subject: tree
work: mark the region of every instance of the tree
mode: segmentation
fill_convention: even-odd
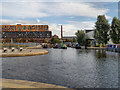
[[[85,34],[83,30],[79,30],[75,33],[77,37],[77,42],[81,45],[85,45]]]
[[[27,42],[26,41],[25,35],[23,38],[23,43]]]
[[[48,43],[48,40],[45,39],[45,43]]]
[[[30,42],[34,42],[33,38],[33,34],[31,38],[30,37]]]
[[[53,44],[61,42],[60,41],[60,39],[56,37],[52,37],[51,42]]]
[[[10,43],[10,39],[11,41],[10,37],[7,37],[7,38],[6,42],[9,43]]]
[[[109,41],[109,37],[108,33],[110,29],[110,25],[109,25],[107,20],[105,16],[106,15],[99,15],[97,19],[97,22],[95,23],[96,25],[95,26],[96,28],[94,32],[94,37],[96,41],[100,44],[103,43],[101,44],[105,44]]]
[[[113,43],[117,43],[116,44],[120,43],[120,20],[115,17],[114,17],[112,21],[112,23],[110,33],[111,41],[112,39]]]
[[[73,38],[73,42],[76,42],[76,38]]]
[[[16,37],[14,41],[16,44],[18,42],[18,38]]]

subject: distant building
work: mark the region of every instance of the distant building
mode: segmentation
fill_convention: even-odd
[[[86,37],[87,35],[89,38],[85,40],[89,41],[87,40],[91,41],[91,44],[95,44],[96,42],[95,41],[94,34],[94,30],[85,30]],[[109,38],[108,44],[113,44],[112,40],[110,39]]]
[[[78,37],[74,36],[66,36],[62,38],[65,39],[71,39],[71,40],[75,38],[76,39]]]
[[[86,45],[89,46],[95,46],[96,43],[94,37],[94,30],[85,30],[86,40]],[[90,43],[89,44],[89,42],[90,42]]]
[[[5,41],[9,38],[11,42],[12,39],[13,43],[17,38],[18,40],[18,42],[21,43],[23,42],[23,37],[28,41],[26,42],[30,42],[32,37],[33,41],[34,42],[41,43],[45,41],[45,39],[50,39],[52,35],[52,33],[53,32],[49,31],[49,26],[47,25],[24,25],[18,24],[16,25],[1,25],[0,27],[2,30],[2,41],[5,42],[7,42]]]
[[[64,38],[63,36],[63,41],[67,40],[71,40],[75,39],[75,41],[77,37],[75,36],[65,36]]]
[[[89,37],[89,38],[87,39],[94,40],[94,30],[85,30],[85,35]]]

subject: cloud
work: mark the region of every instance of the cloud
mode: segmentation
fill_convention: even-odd
[[[119,0],[2,0],[2,2],[119,2]]]
[[[27,3],[23,2],[19,3],[15,2],[12,3],[8,2],[4,2],[6,3],[2,3],[2,14],[3,16],[7,16],[17,18],[15,17],[20,18],[27,18],[31,17],[29,18],[40,17],[44,17],[49,16],[41,10],[43,9],[41,8],[46,8],[44,7],[46,6],[41,3],[35,3],[25,2]]]
[[[78,21],[68,21],[67,20],[68,24],[63,24],[63,36],[75,36],[75,34],[77,31],[78,30],[92,29],[96,28],[93,26],[95,26],[95,22],[93,21],[77,22]],[[49,24],[50,29],[49,27],[50,31],[52,31],[52,34],[55,35],[55,34],[59,36],[60,38],[61,33],[60,35],[61,31],[60,33],[61,29],[61,28],[59,24]]]
[[[19,24],[17,23],[22,24],[50,24],[48,22],[44,22],[39,20],[37,21],[25,20],[16,20],[4,19],[0,19],[0,22],[4,25],[8,24],[6,25],[12,24],[10,25],[15,24]],[[38,23],[38,21],[39,21],[39,22]]]
[[[79,28],[80,29],[93,29],[95,25],[95,21],[84,21],[80,22],[74,21],[67,21],[68,23],[73,25]]]
[[[82,16],[84,18],[86,17],[95,18],[98,16],[96,15],[101,15],[105,14],[110,10],[108,9],[102,8],[97,8],[91,3],[79,2],[75,3],[69,2],[70,3],[64,2],[55,3],[50,2],[46,3],[34,2],[11,2],[13,3],[7,2],[3,2],[2,5],[2,16],[4,17],[6,16],[10,18],[8,19],[1,19],[2,24],[14,24],[18,23],[25,24],[48,24],[50,28],[50,31],[52,31],[53,35],[56,34],[59,36],[60,36],[60,25],[59,25],[55,23],[44,22],[42,21],[41,20],[42,17],[47,17],[49,20],[48,16],[53,16],[51,17],[58,16],[69,16],[70,19],[74,19],[77,16]],[[93,29],[94,27],[94,21],[67,21],[67,24],[63,24],[63,30],[64,36],[68,36],[69,35],[74,36],[76,31],[82,29]],[[36,20],[34,21],[26,19],[27,18],[35,18]],[[107,19],[111,18],[111,17],[106,15]],[[9,19],[12,17],[14,19]]]
[[[53,7],[48,8],[49,13],[52,15],[61,16],[61,15],[66,16],[77,16],[90,17],[95,18],[99,15],[101,15],[105,14],[110,10],[107,9],[95,8],[93,4],[80,2],[79,3],[75,3],[69,2],[71,3],[58,3],[51,6]]]
[[[79,16],[90,17],[95,18],[98,16],[96,15],[101,15],[106,14],[109,10],[107,9],[95,8],[93,4],[80,2],[78,3],[70,3],[72,2],[66,3],[41,3],[31,2],[33,3],[29,2],[18,2],[20,3],[15,2],[11,3],[10,2],[6,2],[2,4],[2,15],[5,16],[13,17],[22,18],[30,18],[28,17],[33,18],[43,17],[52,16]]]
[[[37,20],[38,24],[40,21],[38,18]]]

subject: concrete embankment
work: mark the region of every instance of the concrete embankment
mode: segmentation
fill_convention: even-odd
[[[2,85],[1,83],[3,89],[4,88],[66,88],[66,89],[68,88],[66,87],[61,86],[57,85],[54,85],[45,83],[35,82],[22,80],[8,79],[2,79]],[[74,90],[72,89],[68,89],[69,90]]]
[[[2,79],[2,85],[1,83],[3,89],[4,88],[66,88],[66,87],[55,85],[44,83],[35,82],[22,80],[8,79]]]
[[[1,56],[4,57],[14,57],[27,56],[32,56],[39,55],[43,55],[48,53],[48,51],[43,49],[23,49],[25,50],[21,51],[16,50],[12,52],[9,50],[7,52],[3,53],[1,53]]]
[[[88,50],[105,50],[105,47],[87,47]],[[81,49],[85,49],[85,46],[81,46]]]

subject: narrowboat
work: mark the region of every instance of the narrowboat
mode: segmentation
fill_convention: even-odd
[[[58,44],[56,44],[52,47],[54,48],[58,48]]]
[[[110,44],[107,44],[105,50],[115,52],[120,52],[120,44],[112,44],[114,45]]]
[[[61,48],[63,49],[67,49],[67,45],[65,44],[63,44]]]
[[[46,48],[48,48],[48,46],[49,45],[45,44],[41,47]]]
[[[81,46],[78,44],[76,44],[75,48],[77,49],[81,49]]]

